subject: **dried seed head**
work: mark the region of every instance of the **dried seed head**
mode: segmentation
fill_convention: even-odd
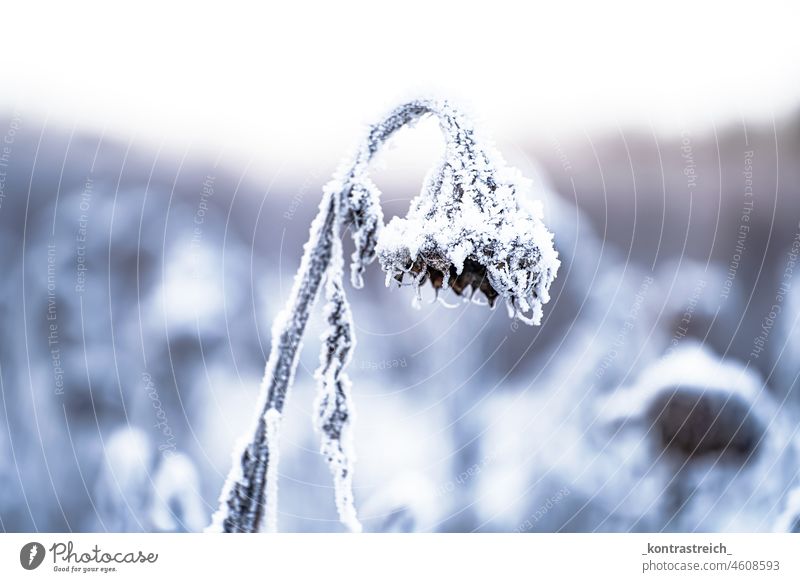
[[[471,123],[446,103],[428,104],[430,112],[437,114],[446,142],[445,158],[429,175],[419,196],[414,199],[405,218],[393,218],[380,234],[376,251],[389,283],[393,279],[401,283],[407,276],[416,288],[429,281],[436,290],[448,287],[458,294],[482,292],[492,307],[499,296],[506,300],[510,314],[528,323],[539,325],[542,314],[542,305],[549,301],[549,288],[560,264],[550,233],[543,224],[541,204],[523,204],[530,183],[518,170],[508,167],[491,145],[478,143]]]

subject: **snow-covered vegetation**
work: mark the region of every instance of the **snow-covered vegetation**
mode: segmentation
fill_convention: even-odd
[[[361,531],[354,504],[352,483],[354,466],[352,435],[354,416],[349,378],[344,374],[354,346],[352,315],[342,284],[343,254],[340,238],[344,223],[351,225],[355,248],[351,270],[353,286],[361,287],[364,269],[379,254],[388,283],[395,278],[400,284],[407,273],[417,289],[428,279],[437,290],[450,288],[460,296],[466,289],[483,291],[492,306],[497,296],[506,301],[511,315],[538,326],[542,316],[541,305],[549,300],[549,289],[560,264],[549,233],[541,221],[541,209],[531,216],[516,199],[525,182],[518,171],[507,168],[498,154],[478,141],[470,122],[446,102],[412,101],[391,112],[387,117],[370,128],[353,161],[347,160],[332,181],[326,185],[318,214],[314,220],[289,300],[274,322],[272,348],[263,380],[261,400],[250,438],[236,456],[210,529],[214,531],[245,532],[276,529],[278,438],[285,401],[296,370],[298,353],[313,304],[324,281],[328,330],[324,333],[319,372],[320,391],[316,426],[322,434],[322,454],[326,457],[334,480],[336,505],[341,521],[352,531]],[[419,197],[413,201],[407,219],[394,218],[384,231],[378,191],[368,176],[369,163],[387,140],[399,130],[426,115],[436,116],[446,141],[443,162],[429,175]]]
[[[330,531],[785,531],[798,529],[798,296],[796,257],[800,203],[794,164],[800,152],[796,120],[785,120],[767,131],[751,125],[691,139],[695,166],[689,195],[682,139],[594,135],[576,144],[535,135],[495,147],[450,107],[425,102],[366,130],[367,138],[329,182],[328,169],[309,156],[307,174],[292,175],[267,166],[261,175],[229,153],[210,160],[195,152],[177,160],[169,152],[21,120],[0,188],[0,315],[0,529],[8,531],[202,531],[219,508],[220,489],[229,483],[216,527],[229,530]],[[753,211],[743,215],[742,170],[747,158],[760,199]],[[309,233],[325,252],[302,258]],[[484,304],[510,304],[513,318]],[[743,251],[739,244],[742,224],[749,228]]]

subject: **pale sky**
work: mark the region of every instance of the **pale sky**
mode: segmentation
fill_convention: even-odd
[[[108,132],[141,143],[166,143],[167,148],[235,152],[258,162],[269,161],[299,171],[328,166],[352,145],[363,125],[405,98],[423,95],[450,97],[470,109],[499,140],[525,140],[535,135],[566,134],[606,127],[639,125],[666,132],[742,120],[768,121],[791,112],[800,102],[800,15],[792,2],[666,2],[658,9],[645,2],[544,3],[492,1],[479,3],[406,0],[402,2],[291,2],[263,9],[227,1],[214,6],[197,3],[133,3],[125,9],[113,2],[53,3],[18,2],[4,8],[3,47],[0,63],[3,85],[0,108],[16,108],[56,125]]]

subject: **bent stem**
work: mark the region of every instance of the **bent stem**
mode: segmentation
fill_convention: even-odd
[[[429,279],[436,290],[447,286],[460,295],[469,289],[482,291],[491,305],[497,297],[505,298],[511,316],[538,326],[559,263],[550,233],[541,221],[541,207],[522,212],[516,196],[525,183],[519,172],[508,167],[492,146],[478,144],[471,123],[445,102],[413,101],[398,108],[371,129],[352,161],[327,184],[287,303],[273,325],[271,351],[266,367],[254,425],[246,442],[236,449],[234,461],[210,529],[228,532],[276,531],[277,523],[278,444],[282,412],[297,366],[302,337],[322,283],[326,282],[328,332],[323,335],[315,426],[322,436],[321,450],[333,475],[337,510],[342,523],[352,531],[361,531],[353,501],[352,484],[353,451],[351,442],[353,413],[346,369],[354,343],[352,318],[342,285],[343,255],[340,237],[345,226],[351,227],[355,250],[352,256],[351,284],[361,288],[363,269],[379,255],[382,268],[399,282],[409,273],[417,289]],[[428,114],[436,115],[445,140],[445,157],[429,176],[419,197],[414,199],[406,219],[395,218],[384,228],[378,190],[368,177],[369,162],[394,132]]]
[[[404,105],[395,110],[382,122],[372,127],[365,142],[350,167],[326,186],[319,211],[311,226],[309,239],[305,246],[302,261],[285,307],[273,323],[271,350],[261,385],[257,416],[249,439],[235,450],[233,466],[220,496],[220,505],[208,530],[236,533],[276,530],[277,437],[282,411],[297,367],[299,351],[308,320],[324,279],[331,277],[329,269],[334,252],[342,253],[338,243],[344,219],[353,220],[350,201],[353,191],[364,182],[368,164],[385,141],[400,128],[429,113],[438,113],[432,102],[416,101]],[[362,260],[371,261],[374,255]]]

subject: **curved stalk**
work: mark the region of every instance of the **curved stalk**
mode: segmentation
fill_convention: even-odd
[[[448,285],[458,295],[470,290],[483,292],[491,305],[497,297],[505,298],[511,316],[538,326],[559,263],[550,233],[541,221],[541,207],[533,213],[521,210],[516,196],[524,181],[518,171],[509,169],[490,145],[477,143],[471,123],[445,102],[414,101],[401,106],[371,128],[355,157],[327,184],[287,304],[272,326],[271,354],[267,362],[254,425],[236,454],[210,529],[228,532],[276,531],[277,525],[278,438],[282,412],[297,366],[302,337],[323,282],[328,281],[328,331],[321,356],[319,412],[315,424],[322,434],[322,449],[334,477],[336,502],[342,522],[352,531],[360,531],[352,496],[352,456],[350,452],[351,406],[346,368],[354,341],[349,309],[341,284],[343,266],[342,247],[339,239],[346,224],[352,226],[355,249],[352,266],[352,286],[361,287],[363,269],[379,255],[383,270],[400,282],[410,272],[417,288],[428,279],[436,290]],[[444,159],[427,180],[422,193],[412,203],[406,219],[395,218],[384,228],[380,242],[377,235],[383,224],[377,189],[367,176],[369,163],[385,142],[398,130],[429,114],[437,116],[446,144]]]
[[[272,425],[278,423],[297,367],[299,351],[309,316],[319,294],[319,290],[330,264],[334,248],[341,249],[341,245],[334,245],[334,239],[339,236],[342,222],[336,218],[347,213],[347,201],[355,179],[366,172],[366,167],[385,141],[400,128],[429,113],[437,113],[437,108],[428,101],[414,101],[396,109],[380,123],[372,127],[363,146],[350,167],[326,189],[317,215],[312,224],[309,239],[305,246],[303,258],[285,307],[273,323],[271,350],[261,385],[257,416],[248,442],[237,451],[234,463],[220,497],[220,506],[209,529],[227,532],[252,532],[277,529],[274,518],[268,516],[267,506],[274,506],[276,491],[268,491],[268,474],[273,473],[277,477],[277,461],[272,440],[277,434]]]

